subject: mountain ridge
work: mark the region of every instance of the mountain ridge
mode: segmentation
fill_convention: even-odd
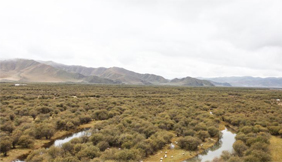
[[[24,59],[13,59],[11,60],[0,60],[0,82],[9,81],[13,82],[17,81],[28,82],[67,82],[84,83],[107,84],[120,84],[143,85],[162,85],[185,86],[214,86],[211,82],[190,77],[186,77],[181,79],[175,79],[169,80],[161,76],[153,74],[142,74],[122,68],[118,67],[104,68],[105,67],[96,68],[73,65],[66,65],[58,63],[51,61],[39,61]]]
[[[26,59],[11,59],[7,60],[0,60],[0,82],[66,82],[98,84],[118,84],[141,85],[160,85],[183,86],[191,86],[195,87],[199,86],[208,87],[216,86],[221,87],[253,87],[276,88],[282,88],[282,77],[269,77],[265,78],[248,76],[242,77],[226,77],[204,78],[194,78],[190,77],[167,79],[159,75],[151,74],[148,73],[142,74],[119,67],[109,67],[111,68],[100,67],[96,68],[77,65],[66,65],[50,61],[42,61]]]

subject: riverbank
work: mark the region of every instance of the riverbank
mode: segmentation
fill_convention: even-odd
[[[12,162],[13,160],[20,159],[24,159],[28,156],[31,151],[41,148],[45,147],[49,147],[55,140],[63,138],[72,134],[91,127],[98,121],[91,121],[91,122],[79,126],[75,129],[67,131],[58,131],[54,134],[50,140],[41,139],[39,140],[35,140],[33,148],[22,148],[18,146],[17,145],[16,149],[12,149],[8,152],[8,156],[4,157],[2,154],[0,157],[0,161],[7,162]]]

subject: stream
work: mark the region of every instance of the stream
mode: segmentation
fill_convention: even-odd
[[[233,150],[233,143],[235,142],[235,138],[236,134],[234,133],[233,133],[226,128],[222,131],[221,130],[222,135],[221,139],[212,147],[206,150],[202,153],[193,158],[189,159],[183,162],[200,162],[211,161],[215,158],[220,156],[222,152],[223,151],[227,151],[232,152]]]
[[[204,162],[208,160],[212,160],[216,157],[220,157],[221,153],[226,150],[227,151],[232,152],[233,150],[233,143],[235,142],[235,138],[236,134],[234,133],[233,133],[226,128],[222,131],[221,130],[222,135],[221,139],[213,146],[202,153],[191,159],[186,160],[183,162]],[[67,136],[61,139],[58,139],[56,140],[47,147],[44,148],[48,149],[48,148],[53,145],[57,147],[59,147],[63,144],[70,141],[75,138],[81,137],[85,135],[88,136],[91,134],[88,130],[84,130],[73,134],[69,136]],[[12,161],[15,162],[25,162],[24,159],[19,160],[19,159]],[[175,146],[173,143],[169,146],[172,148],[176,147]]]
[[[88,131],[90,129],[85,129],[85,130],[78,132],[62,138],[60,139],[58,139],[49,144],[47,145],[49,146],[44,147],[47,149],[53,145],[56,147],[61,147],[63,144],[68,142],[75,138],[78,138],[84,136],[84,135],[89,136],[92,134]],[[25,162],[24,159],[16,159],[18,160],[14,160],[13,162]]]
[[[54,146],[58,147],[65,143],[66,143],[72,140],[72,139],[81,137],[85,135],[88,136],[92,134],[88,131],[86,130],[83,131],[75,133],[70,136],[66,137],[62,139],[58,139],[54,141]]]

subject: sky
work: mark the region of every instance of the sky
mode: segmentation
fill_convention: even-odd
[[[282,77],[282,0],[170,0],[32,0],[1,0],[0,5],[0,60],[7,59],[21,58],[48,61],[52,61],[69,65],[80,65],[90,67],[120,67],[140,73],[151,73],[164,76],[169,79],[189,76],[194,77],[252,76],[261,77]]]

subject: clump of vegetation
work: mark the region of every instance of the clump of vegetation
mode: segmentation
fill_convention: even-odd
[[[185,137],[181,137],[178,141],[180,149],[181,148],[187,150],[193,151],[197,150],[197,149],[201,142],[198,138],[189,136]]]

